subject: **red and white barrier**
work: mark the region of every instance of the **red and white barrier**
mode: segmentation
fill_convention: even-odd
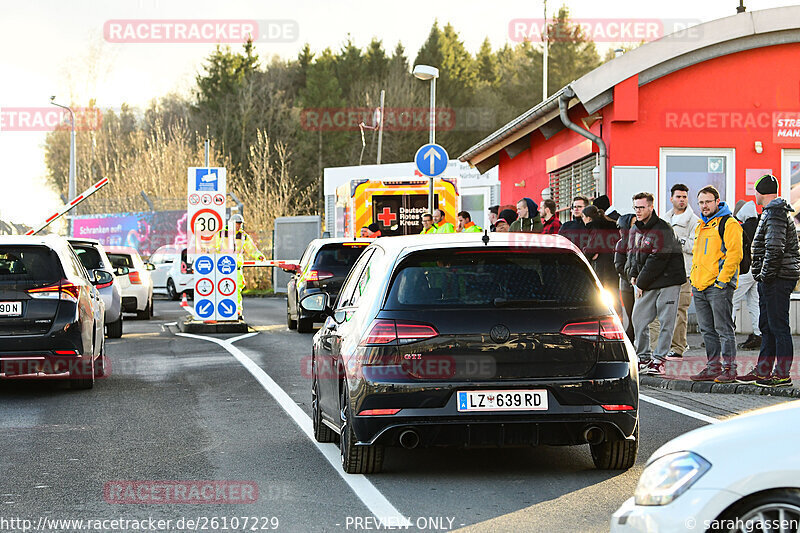
[[[298,265],[299,260],[268,260],[264,261],[243,261],[243,267],[273,267],[284,268],[289,269]]]
[[[68,212],[80,203],[103,187],[109,183],[109,178],[103,178],[65,205],[58,211],[46,219],[44,223],[37,228],[29,230],[25,235],[33,235],[39,232],[48,226],[54,221]]]

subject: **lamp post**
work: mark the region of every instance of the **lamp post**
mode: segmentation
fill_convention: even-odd
[[[436,67],[425,65],[416,65],[413,70],[413,74],[416,78],[424,81],[431,80],[430,99],[430,117],[429,144],[435,144],[435,103],[436,81],[439,75],[439,71]],[[430,213],[433,214],[434,204],[434,178],[430,176],[429,181],[428,207]]]
[[[52,105],[65,109],[70,112],[71,124],[70,149],[69,176],[68,181],[68,201],[70,201],[76,197],[76,167],[75,144],[75,118],[73,110],[70,107],[59,104],[55,102],[55,96],[51,96],[50,99]],[[71,232],[71,221],[69,231]]]

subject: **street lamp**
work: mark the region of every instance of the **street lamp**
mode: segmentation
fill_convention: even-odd
[[[65,109],[70,112],[71,122],[70,153],[68,189],[68,200],[71,201],[76,195],[76,168],[75,145],[75,119],[73,110],[67,106],[61,105],[55,102],[55,96],[51,96],[50,99],[52,105]]]
[[[436,81],[439,75],[439,71],[436,67],[425,65],[416,65],[413,70],[413,74],[416,78],[424,81],[431,80],[430,99],[430,117],[429,144],[435,144],[435,103]],[[430,176],[429,181],[428,207],[430,213],[433,214],[434,204],[434,178]]]

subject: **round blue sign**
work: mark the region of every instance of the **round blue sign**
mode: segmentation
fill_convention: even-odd
[[[209,256],[205,255],[200,255],[195,261],[193,267],[196,272],[202,275],[206,275],[211,273],[214,268],[214,263],[213,259]]]
[[[222,255],[217,261],[217,267],[220,272],[225,275],[231,274],[236,270],[237,266],[236,260],[233,256],[229,255]]]
[[[214,312],[214,302],[208,299],[202,299],[197,301],[195,305],[195,311],[199,317],[204,318],[208,318],[212,316]]]
[[[233,316],[237,311],[237,304],[231,299],[226,298],[220,301],[217,306],[217,310],[219,315],[224,318],[229,318]]]
[[[442,146],[435,144],[426,144],[419,148],[414,159],[416,166],[420,173],[426,176],[432,177],[440,175],[446,170],[448,162],[448,155],[446,151]]]

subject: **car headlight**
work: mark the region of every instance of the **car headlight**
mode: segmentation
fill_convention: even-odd
[[[702,457],[692,452],[684,451],[666,455],[649,464],[644,470],[635,491],[635,505],[650,506],[668,505],[689,488],[710,469],[711,464]]]

